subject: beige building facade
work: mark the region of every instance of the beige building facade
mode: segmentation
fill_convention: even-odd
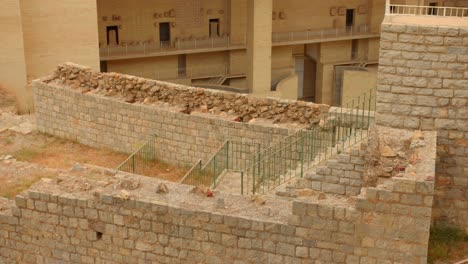
[[[33,110],[30,87],[31,81],[52,71],[57,64],[67,61],[78,63],[107,72],[114,72],[202,87],[290,99],[298,99],[333,105],[340,105],[375,85],[379,53],[380,27],[385,11],[385,0],[338,0],[326,1],[292,0],[128,0],[0,0],[4,7],[0,13],[0,33],[8,37],[0,39],[0,86],[15,93],[18,99],[20,111],[25,112]],[[448,1],[394,0],[394,4],[445,6],[468,6],[468,0]]]
[[[0,86],[16,94],[20,113],[33,110],[32,102],[31,81],[52,71],[56,65],[65,61],[78,61],[95,69],[99,69],[99,56],[97,42],[96,0],[73,0],[67,1],[45,0],[1,0],[2,8],[0,12],[0,32],[3,36],[0,40]]]
[[[272,96],[290,99],[300,99],[331,104],[341,104],[342,87],[335,85],[335,65],[351,65],[361,68],[376,64],[378,59],[379,28],[383,18],[385,7],[385,0],[366,0],[315,2],[304,0],[283,1],[279,0],[205,0],[183,1],[155,0],[147,1],[98,1],[99,36],[102,70],[121,72],[148,78],[160,79],[183,84],[222,89],[226,86],[261,96]]]

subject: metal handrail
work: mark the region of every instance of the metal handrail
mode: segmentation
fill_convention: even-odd
[[[329,159],[328,158],[361,141],[368,136],[368,129],[373,119],[376,100],[376,95],[374,88],[336,109],[321,117],[322,123],[314,126],[309,129],[303,129],[296,132],[277,143],[261,151],[252,157],[252,164],[241,173],[242,177],[242,182],[244,177],[252,180],[251,190],[246,190],[256,194],[262,188],[263,192],[268,191],[289,180],[295,177],[303,177],[305,172],[309,169]]]
[[[173,41],[162,41],[158,42],[148,41],[142,41],[132,44],[108,45],[100,47],[100,56],[109,58],[116,57],[149,56],[155,56],[169,52],[185,52],[199,49],[222,48],[244,48],[247,43],[246,37],[241,41],[237,43],[232,43],[230,36],[202,39],[193,39],[183,40],[177,39]],[[272,32],[272,42],[276,44],[284,42],[317,40],[324,39],[351,36],[357,36],[376,33],[372,32],[369,25],[365,24],[364,25],[351,27],[322,29],[298,31],[276,32]]]
[[[215,66],[203,67],[198,67],[176,68],[155,71],[151,73],[151,75],[142,74],[138,71],[130,71],[125,74],[136,76],[143,76],[150,79],[166,81],[168,80],[185,79],[196,79],[218,77],[227,77],[231,74],[228,69],[227,65],[213,65]],[[235,75],[245,75],[245,73],[241,72]]]
[[[100,55],[104,57],[142,55],[155,55],[159,53],[174,51],[187,51],[196,49],[219,48],[227,48],[233,45],[229,36],[225,37],[219,37],[204,39],[182,40],[176,40],[172,42],[168,41],[153,42],[149,41],[140,42],[133,44],[107,45],[100,48]],[[245,45],[246,42],[234,45]]]
[[[459,17],[464,18],[468,17],[468,8],[464,7],[429,6],[409,5],[404,5],[388,4],[386,11],[386,15],[402,15],[425,16],[431,16],[454,17]]]
[[[150,161],[156,160],[156,152],[155,147],[157,135],[153,135],[149,140],[144,143],[117,167],[116,170],[121,171],[132,173],[137,173],[142,167],[137,165],[139,160],[143,159],[143,167],[146,167],[150,165]],[[147,148],[149,148],[149,153],[143,151]]]
[[[360,35],[367,34],[371,34],[371,28],[366,24],[362,24],[364,25],[350,27],[338,28],[332,28],[312,30],[299,31],[277,32],[272,32],[272,42],[275,43],[313,40],[330,38],[350,36]]]
[[[251,155],[260,151],[262,146],[258,143],[242,142],[230,140],[226,140],[217,150],[213,156],[203,165],[200,159],[187,173],[179,183],[193,185],[199,185],[210,186],[211,188],[216,187],[217,181],[221,175],[227,171],[240,172],[244,170],[249,165],[247,164],[251,159]]]
[[[184,176],[179,182],[181,183],[185,182],[188,177],[192,174],[195,169],[201,170],[202,165],[202,161],[200,158],[193,166]]]

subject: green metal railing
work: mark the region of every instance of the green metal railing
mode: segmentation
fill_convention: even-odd
[[[157,154],[156,141],[157,137],[156,135],[146,142],[117,167],[116,170],[122,171],[130,173],[143,175],[150,176],[154,176],[152,172],[153,172],[155,164],[157,160]]]
[[[197,186],[201,185],[214,187],[217,185],[219,177],[224,173],[229,171],[234,172],[238,172],[242,171],[249,166],[252,160],[251,156],[256,153],[260,152],[262,148],[262,145],[258,143],[238,142],[239,141],[226,140],[216,152],[212,158],[210,159],[203,165],[201,160],[197,161],[196,163],[182,179],[180,183]]]
[[[241,172],[241,182],[247,181],[248,185],[243,184],[243,186],[249,186],[247,190],[242,189],[242,193],[264,193],[296,177],[303,177],[305,172],[311,168],[327,160],[332,156],[338,154],[345,149],[361,141],[368,136],[368,129],[373,121],[375,105],[375,90],[373,89],[352,100],[341,107],[333,109],[324,116],[320,117],[322,121],[308,129],[301,130],[289,136],[277,143],[252,156],[252,161],[251,165]]]

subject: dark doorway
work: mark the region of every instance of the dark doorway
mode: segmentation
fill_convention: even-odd
[[[353,29],[354,23],[355,9],[347,9],[346,12],[346,29],[349,31]]]
[[[178,56],[178,73],[179,77],[185,77],[186,75],[186,55],[184,54],[182,54]]]
[[[437,8],[434,8],[438,6],[438,3],[434,2],[429,4],[430,7],[432,7],[428,9],[428,14],[431,15],[437,15]]]
[[[220,20],[218,19],[210,19],[209,22],[209,36],[212,37],[219,37],[220,33]]]
[[[119,37],[118,26],[108,26],[106,27],[107,39],[107,45],[118,45],[119,43]]]
[[[359,41],[358,39],[354,39],[352,40],[351,55],[351,59],[353,60],[358,59],[359,55],[358,53],[359,51]]]
[[[108,67],[107,66],[107,61],[100,61],[100,71],[103,72],[107,72],[108,68],[107,70]]]
[[[169,46],[170,44],[171,39],[170,28],[170,23],[168,22],[164,22],[159,24],[159,32],[161,44],[163,46]]]

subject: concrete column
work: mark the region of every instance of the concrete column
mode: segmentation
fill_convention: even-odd
[[[0,10],[0,67],[0,87],[15,95],[17,100],[18,111],[21,113],[27,113],[32,107],[32,94],[27,92],[26,87],[27,82],[26,63],[24,52],[23,27],[22,28],[21,11],[19,1],[15,0],[0,0],[2,7]]]
[[[247,0],[230,0],[230,28],[231,44],[245,44],[246,40],[247,22]]]
[[[265,95],[271,91],[271,66],[272,44],[272,15],[273,5],[272,0],[248,0],[247,47],[248,65],[247,78],[248,88],[252,93],[260,95]]]

